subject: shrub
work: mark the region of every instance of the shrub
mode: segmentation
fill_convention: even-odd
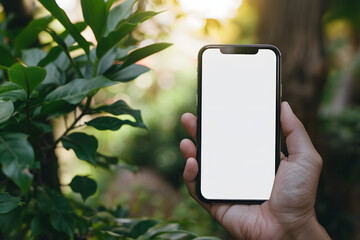
[[[136,0],[127,0],[118,5],[112,7],[114,0],[81,0],[82,10],[85,21],[73,24],[54,0],[38,0],[52,15],[32,20],[24,29],[12,31],[7,25],[11,16],[7,16],[0,25],[0,67],[2,71],[0,75],[0,162],[2,167],[0,173],[0,239],[213,239],[211,238],[198,238],[195,233],[179,230],[180,223],[148,219],[131,219],[126,217],[126,211],[119,206],[109,210],[103,207],[93,208],[85,204],[86,199],[94,194],[97,188],[97,182],[88,176],[75,176],[69,185],[72,191],[81,195],[83,203],[69,198],[61,192],[55,148],[60,147],[73,150],[79,160],[85,161],[97,167],[108,169],[112,165],[118,164],[116,159],[97,153],[98,141],[96,137],[76,130],[77,124],[85,115],[93,115],[92,119],[84,124],[100,130],[118,130],[123,124],[146,129],[139,110],[134,110],[125,101],[120,100],[108,105],[94,106],[91,101],[99,90],[113,85],[129,82],[150,69],[136,63],[140,60],[172,45],[167,43],[157,43],[141,48],[135,48],[136,40],[131,37],[131,33],[139,24],[159,13],[150,11],[133,11],[133,6]],[[59,138],[54,139],[52,119],[65,116],[74,113],[74,120]],[[88,26],[92,29],[97,42],[95,47],[80,34]],[[56,32],[49,25],[56,18],[66,29],[62,32]],[[40,32],[46,32],[52,39],[50,43],[40,44],[38,40]],[[130,115],[132,120],[119,118],[124,115]],[[98,115],[106,112],[106,116]]]

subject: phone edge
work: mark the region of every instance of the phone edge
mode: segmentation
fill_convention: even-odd
[[[268,201],[268,199],[264,200],[255,200],[219,199],[208,199],[203,196],[201,192],[200,186],[201,180],[201,136],[201,117],[201,103],[202,71],[200,67],[202,66],[202,55],[207,49],[225,47],[248,47],[250,48],[255,47],[259,49],[270,49],[275,53],[276,57],[276,123],[275,158],[275,178],[280,162],[280,133],[281,129],[280,120],[280,107],[282,94],[281,71],[281,52],[276,46],[268,44],[255,44],[249,45],[227,44],[210,44],[204,46],[199,50],[198,54],[197,75],[198,79],[197,88],[197,107],[197,130],[196,159],[198,163],[198,172],[195,183],[196,185],[196,193],[199,200],[205,203],[228,203],[251,204],[260,204],[264,202]]]

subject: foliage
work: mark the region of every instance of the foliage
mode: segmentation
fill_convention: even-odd
[[[118,206],[114,209],[107,209],[103,207],[91,208],[84,202],[97,191],[97,184],[90,176],[75,176],[69,185],[72,191],[81,195],[83,202],[76,201],[69,198],[60,191],[55,150],[62,145],[66,149],[72,149],[78,158],[94,166],[108,169],[113,165],[118,165],[117,161],[98,152],[98,141],[96,137],[77,131],[78,122],[86,115],[94,119],[84,123],[99,130],[116,130],[125,124],[135,127],[146,128],[139,110],[133,110],[123,99],[108,105],[94,106],[91,101],[100,89],[130,81],[150,69],[136,63],[140,60],[169,47],[169,43],[157,43],[130,51],[137,47],[127,44],[135,41],[130,34],[139,24],[159,13],[147,11],[133,11],[134,0],[127,0],[113,7],[116,1],[90,0],[80,0],[85,21],[73,24],[62,9],[58,7],[55,0],[38,0],[52,15],[32,20],[24,29],[9,29],[7,18],[0,24],[0,65],[1,71],[0,98],[0,161],[1,165],[0,180],[0,238],[5,239],[215,239],[210,237],[199,237],[195,234],[180,229],[180,223],[146,219],[129,219],[125,210]],[[74,114],[74,120],[61,136],[55,139],[52,135],[52,120],[70,114]],[[97,40],[96,46],[86,40],[80,33],[88,26],[91,28]],[[56,18],[66,29],[62,32],[57,32],[49,25]],[[53,38],[51,42],[40,45],[38,39],[40,33],[46,33]],[[122,118],[122,116],[131,116],[131,120]]]
[[[319,214],[319,220],[323,222],[330,236],[336,236],[343,239],[351,239],[353,233],[356,229],[356,222],[358,218],[358,214],[354,211],[347,210],[346,207],[354,202],[359,193],[358,187],[360,183],[359,173],[360,169],[360,148],[359,150],[360,141],[359,137],[360,133],[360,108],[347,108],[341,115],[322,117],[320,122],[320,126],[325,138],[327,139],[326,143],[329,150],[325,163],[327,166],[323,174],[328,176],[333,180],[329,183],[319,182],[323,185],[320,189],[320,198],[318,210]],[[338,194],[341,196],[348,194],[355,198],[341,198],[341,201],[330,201],[327,199],[335,199]],[[335,192],[331,189],[336,188]]]

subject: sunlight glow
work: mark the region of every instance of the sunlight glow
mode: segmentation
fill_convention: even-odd
[[[72,11],[76,6],[78,2],[78,0],[56,0],[56,2],[59,6],[61,8],[65,10],[66,11]]]
[[[234,17],[236,13],[237,8],[241,6],[242,0],[220,0],[222,1],[216,0],[178,0],[185,13],[190,14],[194,14],[202,18],[210,18],[222,20],[222,19]]]

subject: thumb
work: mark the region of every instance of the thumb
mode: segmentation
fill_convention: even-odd
[[[287,102],[282,102],[281,107],[281,111],[280,118],[282,130],[286,138],[286,143],[289,155],[294,154],[307,154],[316,152],[317,153],[305,129],[303,125],[293,112],[290,106]]]

